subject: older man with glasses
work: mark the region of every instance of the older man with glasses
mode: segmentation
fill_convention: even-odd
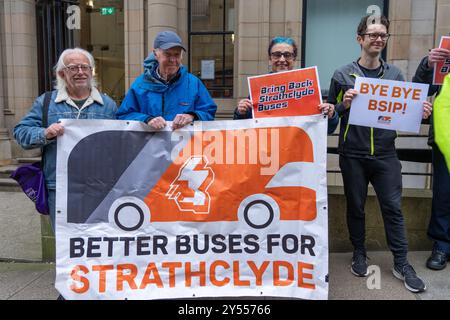
[[[64,133],[64,127],[58,122],[62,119],[114,119],[117,108],[116,103],[106,95],[99,92],[96,87],[96,82],[93,77],[94,59],[90,53],[80,48],[66,49],[60,56],[56,66],[56,90],[43,94],[36,99],[30,111],[14,128],[14,136],[18,143],[25,149],[41,148],[43,156],[43,168],[48,194],[48,201],[52,228],[55,229],[55,201],[56,179],[56,138]],[[44,104],[47,104],[47,122],[43,119]],[[44,122],[48,123],[48,127],[43,127]]]

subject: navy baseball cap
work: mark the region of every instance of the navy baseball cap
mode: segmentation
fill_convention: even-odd
[[[154,41],[154,49],[161,49],[166,50],[175,47],[180,47],[185,51],[187,50],[186,49],[182,42],[181,38],[174,32],[172,31],[163,31],[159,33],[158,33]]]

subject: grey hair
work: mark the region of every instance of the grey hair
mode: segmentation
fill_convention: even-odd
[[[67,55],[74,54],[81,54],[85,56],[89,60],[89,64],[93,70],[95,67],[95,61],[92,55],[87,51],[83,49],[77,47],[72,49],[67,49],[62,52],[59,58],[57,63],[54,68],[56,75],[56,83],[54,88],[58,90],[66,89],[66,81],[59,74],[65,67],[64,60]],[[97,81],[93,76],[90,82],[90,87],[97,87]]]

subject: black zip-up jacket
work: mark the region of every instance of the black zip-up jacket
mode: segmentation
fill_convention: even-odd
[[[396,155],[395,142],[397,135],[396,131],[353,125],[348,124],[350,109],[346,109],[342,103],[344,94],[348,90],[354,88],[356,77],[365,77],[363,72],[356,61],[337,69],[331,80],[329,95],[327,101],[335,105],[336,110],[341,119],[341,123],[339,137],[338,153],[342,155],[354,157],[388,157]],[[390,80],[404,81],[404,77],[401,72],[397,67],[386,63],[380,59],[381,63],[380,72],[376,78]]]
[[[428,65],[428,57],[424,57],[418,67],[412,81],[418,83],[424,83],[430,85],[429,89],[428,96],[432,96],[437,93],[439,95],[442,86],[432,84],[433,80],[433,67],[429,68]],[[434,143],[434,134],[433,117],[433,113],[430,119],[430,124],[428,142],[430,146]]]

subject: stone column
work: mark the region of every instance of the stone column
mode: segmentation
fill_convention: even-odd
[[[124,19],[125,45],[124,43],[125,51],[125,86],[127,91],[133,82],[143,71],[143,61],[146,53],[145,20],[146,13],[145,6],[147,0],[124,0]]]
[[[177,33],[180,36],[184,44],[188,45],[188,18],[189,20],[188,13],[188,0],[177,0]],[[183,58],[183,64],[188,65],[189,57],[189,55],[187,51]]]
[[[178,0],[168,0],[164,1],[156,0],[147,0],[147,21],[146,30],[147,28],[148,53],[153,47],[153,41],[157,34],[161,31],[167,30],[171,30],[179,33],[178,26]]]
[[[388,61],[400,68],[408,81],[411,81],[416,69],[422,58],[428,54],[428,50],[433,48],[436,5],[436,0],[429,0],[425,1],[417,0],[396,0],[390,7],[389,17],[391,22],[390,33],[392,34],[388,44]]]
[[[300,1],[290,0],[241,0],[236,2],[238,25],[236,32],[236,37],[238,44],[235,53],[237,60],[234,64],[237,66],[235,74],[236,78],[235,83],[236,98],[240,99],[248,96],[248,85],[247,78],[250,76],[263,74],[269,72],[267,48],[272,37],[277,36],[286,36],[291,37],[297,42],[300,55],[301,51],[301,30],[302,8]],[[297,67],[299,67],[300,56],[297,62]]]
[[[0,67],[0,165],[10,164],[11,160],[11,145],[9,136],[5,124],[5,118],[4,114],[5,108],[5,84],[4,86],[5,77],[3,65],[3,49],[5,45],[4,16],[5,16],[4,3],[0,3]]]
[[[437,6],[436,29],[435,36],[436,34],[435,44],[436,48],[439,45],[441,36],[450,36],[450,0],[437,0]]]
[[[31,0],[21,0],[15,1],[9,0],[5,0],[0,3],[0,26],[1,54],[0,61],[2,78],[3,78],[0,88],[3,94],[0,110],[0,143],[4,145],[10,144],[10,153],[6,152],[6,158],[17,157],[28,156],[37,156],[41,152],[37,149],[32,151],[26,152],[19,147],[15,142],[11,143],[12,130],[15,125],[29,110],[38,93],[37,68],[36,20],[35,13],[35,1]],[[5,158],[4,153],[0,151],[0,157]],[[2,130],[6,127],[7,132],[6,136]]]
[[[235,34],[236,43],[235,50],[235,57],[237,57],[237,66],[235,63],[235,73],[237,77],[235,81],[235,96],[240,99],[249,96],[247,77],[267,73],[268,71],[267,47],[270,37],[270,0],[246,0],[244,1],[239,1],[235,4],[237,11],[238,27]]]

